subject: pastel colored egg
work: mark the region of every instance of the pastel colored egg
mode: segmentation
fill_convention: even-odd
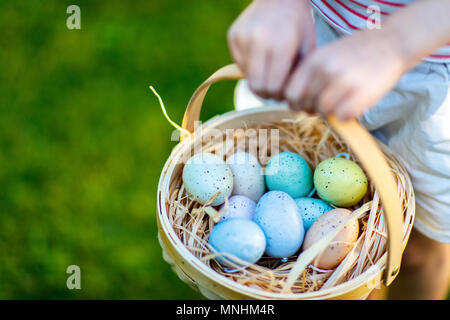
[[[343,260],[353,247],[358,238],[359,230],[359,224],[357,219],[351,219],[331,242],[316,258],[313,262],[313,265],[322,269],[333,269]],[[339,208],[326,212],[317,219],[306,233],[303,245],[303,250],[307,249],[326,235],[334,230],[346,219],[350,216],[352,212],[346,209]]]
[[[223,160],[223,159],[214,154],[208,153],[198,153],[190,158],[185,165],[183,171],[182,179],[187,192],[195,200],[202,204],[207,203],[216,193],[220,192],[210,204],[214,206],[220,205],[225,202],[225,197],[229,197],[233,189],[233,178],[231,170]]]
[[[227,158],[226,162],[232,171],[233,175],[234,183],[232,194],[245,196],[257,202],[264,193],[265,189],[264,172],[257,158],[249,153],[240,151],[235,153]]]
[[[230,218],[216,224],[210,233],[209,240],[210,245],[219,253],[225,253],[233,255],[239,259],[249,263],[254,263],[258,261],[264,253],[266,245],[266,240],[263,232],[259,226],[251,220],[239,218]],[[227,260],[239,265],[239,262],[229,258],[229,257],[224,256],[216,258],[222,265],[230,265]]]
[[[317,219],[319,217],[326,212],[334,209],[329,204],[324,201],[319,199],[303,197],[295,199],[297,205],[301,214],[305,230],[306,232]]]
[[[367,178],[360,166],[351,160],[338,157],[332,157],[321,162],[316,168],[314,172],[314,185],[320,198],[321,198],[327,202],[340,207],[349,207],[355,205],[363,198],[367,191],[368,185]]]
[[[243,218],[253,220],[254,213],[256,206],[256,202],[251,199],[240,195],[236,195],[229,198],[227,210],[220,216],[220,221],[231,218]],[[223,210],[225,206],[225,203],[223,203],[219,210]]]
[[[265,177],[266,185],[269,190],[279,190],[287,193],[294,198],[307,196],[313,188],[312,172],[307,162],[298,154],[291,152],[282,152],[271,157],[266,167]]]
[[[281,258],[288,257],[296,253],[301,246],[305,233],[302,220],[297,206],[293,198],[283,191],[269,191],[261,197],[257,204],[254,215],[254,220],[261,228],[264,232],[266,239],[266,253],[272,257]]]

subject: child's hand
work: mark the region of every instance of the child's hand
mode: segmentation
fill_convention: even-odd
[[[326,114],[333,113],[342,120],[347,120],[358,116],[371,107],[389,91],[400,78],[405,70],[405,64],[399,50],[393,44],[389,36],[379,30],[364,30],[343,38],[318,49],[305,58],[296,68],[284,92],[291,108],[295,110],[314,110]]]
[[[247,76],[250,88],[257,94],[265,98],[283,99],[282,90],[292,69],[298,58],[299,52],[307,53],[315,47],[315,31],[310,6],[307,0],[255,0],[239,17],[230,28],[228,35],[228,40],[231,53],[235,61]]]

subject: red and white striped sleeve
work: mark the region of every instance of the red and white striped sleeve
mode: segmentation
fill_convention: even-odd
[[[389,15],[393,12],[415,1],[416,0],[309,0],[312,6],[330,25],[343,34],[349,34],[356,30],[368,28],[375,26],[380,23],[383,18]],[[425,60],[433,62],[450,63],[450,44],[441,48],[431,55],[425,58]]]

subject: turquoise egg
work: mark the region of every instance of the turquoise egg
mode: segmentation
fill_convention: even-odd
[[[303,197],[295,199],[297,205],[301,214],[305,231],[307,231],[316,220],[318,217],[334,208],[324,201],[319,199]]]
[[[223,159],[214,154],[208,153],[198,153],[190,158],[185,165],[183,171],[182,179],[188,194],[193,197],[193,199],[202,204],[207,203],[216,193],[220,192],[211,203],[211,205],[216,206],[220,205],[225,202],[225,198],[229,197],[233,189],[233,177],[232,172],[228,165],[223,160]]]
[[[283,191],[269,191],[261,197],[257,204],[254,215],[254,221],[260,226],[264,233],[266,238],[266,253],[270,256],[277,258],[281,258],[288,257],[294,254],[298,251],[302,244],[305,232],[301,216],[298,208],[293,198]]]
[[[313,187],[312,172],[307,162],[298,154],[291,152],[283,152],[271,157],[267,165],[265,173],[265,179],[268,190],[277,190],[285,192],[294,198],[307,196],[311,191]]]
[[[332,157],[321,162],[316,168],[314,172],[314,185],[320,198],[339,207],[350,207],[358,203],[363,198],[367,191],[368,187],[368,181],[364,172],[358,164],[351,160],[338,157]]]
[[[264,253],[266,245],[266,240],[263,232],[257,224],[251,220],[240,218],[229,218],[215,225],[210,233],[209,240],[210,245],[219,253],[227,253],[233,255],[242,260],[249,263],[254,263],[258,261]],[[217,261],[224,265],[230,265],[226,262],[231,258],[225,257],[218,257]],[[230,261],[239,264],[238,262],[232,260]]]

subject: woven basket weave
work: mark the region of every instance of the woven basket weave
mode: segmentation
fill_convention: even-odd
[[[372,191],[361,208],[356,208],[354,214],[360,218],[364,216],[367,223],[366,230],[373,232],[377,248],[376,261],[359,261],[360,265],[353,266],[353,274],[343,274],[344,262],[332,272],[329,280],[332,284],[300,292],[296,287],[309,264],[329,242],[324,241],[290,261],[286,268],[286,276],[277,279],[276,285],[270,288],[264,284],[252,285],[245,273],[237,277],[229,276],[214,263],[202,259],[208,252],[200,254],[187,245],[179,226],[174,226],[174,205],[177,200],[174,195],[182,196],[183,192],[181,177],[184,159],[191,154],[194,146],[210,128],[223,130],[255,126],[262,124],[275,125],[285,122],[298,122],[298,115],[291,113],[288,109],[277,106],[264,107],[230,112],[214,118],[203,124],[201,134],[182,135],[182,140],[173,150],[163,169],[158,188],[157,220],[158,224],[158,238],[163,250],[163,256],[181,279],[210,299],[365,299],[372,290],[382,283],[389,285],[395,278],[399,271],[402,253],[406,245],[414,221],[415,201],[411,182],[405,169],[386,146],[375,139],[355,121],[342,123],[332,117],[322,120],[317,117],[306,120],[325,124],[357,162],[362,166],[368,176]],[[194,122],[198,120],[204,97],[210,85],[218,81],[242,78],[242,74],[236,65],[229,65],[218,70],[199,87],[189,102],[183,122],[183,129],[193,133]],[[362,235],[358,241],[362,245],[351,250],[356,262],[366,248],[367,236]],[[192,212],[187,212],[182,221],[192,219]]]

